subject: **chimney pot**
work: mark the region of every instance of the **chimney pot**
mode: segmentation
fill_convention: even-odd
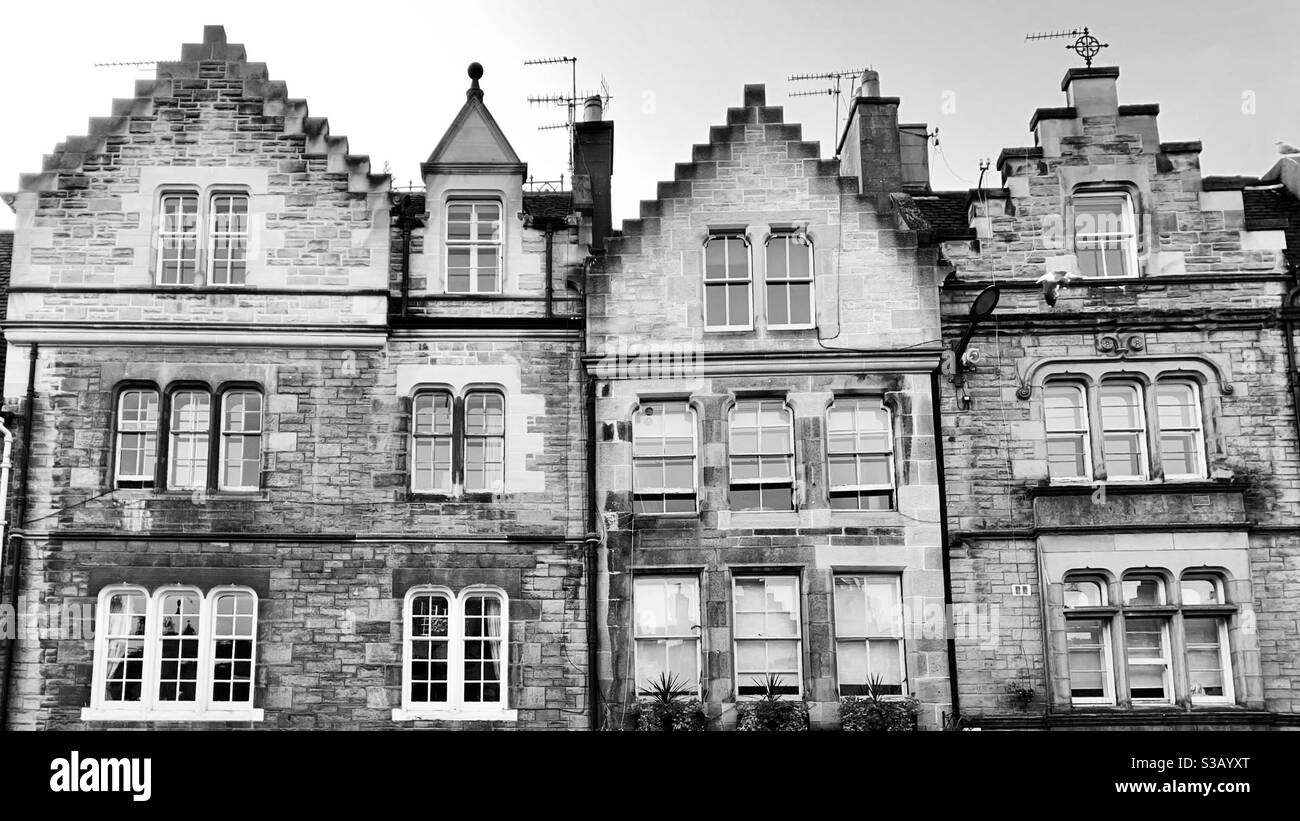
[[[591,96],[586,99],[584,106],[584,122],[597,122],[602,121],[603,115],[603,103],[601,97],[597,96]]]
[[[872,97],[880,97],[880,88],[879,75],[877,71],[869,69],[864,71],[862,76],[859,96]]]

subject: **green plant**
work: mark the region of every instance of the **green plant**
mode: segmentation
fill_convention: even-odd
[[[840,705],[841,729],[848,731],[882,732],[889,731],[912,731],[916,729],[916,718],[919,713],[919,703],[911,696],[899,697],[886,694],[882,676],[873,676],[868,680],[866,697],[848,696],[841,698]]]
[[[737,729],[741,731],[807,731],[809,719],[808,705],[802,700],[791,700],[783,698],[781,679],[778,675],[768,674],[764,680],[754,679],[754,684],[762,689],[758,700],[737,704],[738,721]]]
[[[1005,689],[1014,698],[1021,710],[1026,710],[1034,700],[1036,692],[1033,686],[1016,682],[1008,682]]]
[[[637,704],[636,726],[638,731],[700,731],[705,729],[707,718],[703,704],[695,697],[695,691],[686,687],[684,682],[675,675],[661,673],[657,680],[649,681],[641,693],[649,697]]]

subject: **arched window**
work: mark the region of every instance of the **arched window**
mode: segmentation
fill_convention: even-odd
[[[793,510],[793,414],[783,401],[775,399],[739,400],[731,410],[729,425],[730,469],[730,503],[733,510]]]
[[[774,233],[766,242],[765,290],[767,327],[771,329],[800,329],[814,327],[814,285],[812,245],[805,234],[793,232]]]
[[[412,490],[419,492],[452,492],[453,412],[453,398],[447,390],[418,391],[413,401],[412,444]]]
[[[91,704],[82,714],[85,720],[261,720],[261,711],[253,709],[256,655],[257,596],[252,590],[240,587],[218,587],[204,595],[197,587],[167,586],[150,593],[138,586],[118,585],[102,589],[98,601]]]
[[[704,249],[704,298],[706,330],[752,330],[752,270],[749,243],[743,236],[735,234],[719,234],[708,237]]]
[[[508,718],[509,644],[509,617],[508,598],[502,590],[477,586],[464,589],[456,596],[446,587],[420,586],[407,591],[404,609],[404,667],[403,708],[397,718],[429,716],[456,717]]]
[[[685,402],[657,402],[642,404],[633,417],[633,489],[634,509],[636,513],[695,513],[697,508],[697,424],[694,410]]]
[[[1091,467],[1087,399],[1083,385],[1071,382],[1051,382],[1044,386],[1044,418],[1047,436],[1046,441],[1049,474],[1052,479],[1091,479]]]
[[[1205,442],[1202,419],[1199,385],[1190,379],[1163,378],[1156,384],[1156,397],[1160,438],[1161,465],[1166,478],[1203,478],[1205,474]]]
[[[856,510],[883,510],[893,508],[894,482],[892,423],[890,412],[879,399],[845,397],[836,399],[829,409],[827,417],[827,442],[830,504],[832,508]]]
[[[1132,198],[1125,190],[1076,190],[1073,194],[1075,251],[1081,272],[1085,277],[1114,278],[1137,276],[1137,231]]]
[[[155,483],[159,425],[159,395],[157,390],[146,388],[130,388],[119,392],[117,400],[115,478],[118,487],[151,487]]]
[[[263,428],[262,397],[259,392],[247,389],[233,389],[225,392],[222,397],[219,488],[223,490],[244,491],[258,490],[260,481],[262,432]]]

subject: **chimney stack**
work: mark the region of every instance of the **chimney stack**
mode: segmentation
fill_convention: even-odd
[[[878,209],[888,209],[888,194],[902,191],[904,180],[900,129],[898,119],[899,97],[880,97],[879,74],[873,70],[867,70],[863,74],[855,99],[849,105],[847,122],[837,151],[841,160],[841,173],[847,176],[858,176],[861,194],[875,196]]]
[[[612,228],[611,186],[613,155],[613,122],[603,120],[603,103],[600,97],[593,96],[584,101],[583,120],[574,124],[574,166],[572,184],[575,209],[589,218],[592,228],[590,247],[593,252],[604,251],[604,241]]]

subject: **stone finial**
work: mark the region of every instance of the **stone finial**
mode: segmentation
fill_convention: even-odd
[[[467,97],[476,97],[482,100],[483,94],[478,81],[483,77],[484,70],[481,64],[477,62],[472,62],[468,67],[467,73],[472,82],[470,89],[467,90]]]

